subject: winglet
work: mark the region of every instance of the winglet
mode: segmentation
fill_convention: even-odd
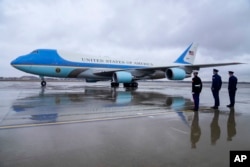
[[[178,57],[174,63],[187,64],[193,64],[195,59],[196,54],[198,46],[198,44],[197,43],[193,44],[193,43]]]

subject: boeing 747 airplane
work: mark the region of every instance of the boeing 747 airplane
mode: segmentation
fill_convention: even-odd
[[[144,60],[138,61],[113,59],[107,58],[94,58],[84,57],[80,55],[67,55],[56,50],[50,49],[37,49],[26,55],[21,56],[12,61],[11,65],[17,69],[22,71],[40,76],[41,80],[41,85],[46,86],[45,76],[51,77],[72,78],[85,78],[87,82],[93,82],[111,80],[111,87],[118,87],[119,83],[123,83],[125,87],[138,87],[137,80],[156,79],[168,78],[170,80],[183,80],[183,79],[191,76],[193,70],[198,70],[201,68],[220,66],[233,65],[242,64],[237,62],[224,63],[210,64],[193,64],[194,62],[198,45],[196,44],[191,44],[176,60],[174,65],[168,66],[156,66],[150,62],[144,62]]]

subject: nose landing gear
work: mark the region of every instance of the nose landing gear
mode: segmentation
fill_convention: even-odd
[[[41,80],[41,86],[44,87],[46,86],[46,82],[43,76],[40,76]]]
[[[42,80],[41,82],[41,86],[44,87],[46,86],[46,81]]]

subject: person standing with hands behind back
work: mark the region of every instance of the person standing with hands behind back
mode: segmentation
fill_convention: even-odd
[[[235,101],[235,96],[237,88],[236,85],[237,87],[237,78],[233,75],[234,73],[233,71],[229,71],[229,77],[228,88],[230,103],[230,104],[226,106],[228,107],[234,107]]]
[[[200,78],[198,76],[198,72],[199,71],[195,70],[193,72],[194,77],[192,79],[192,92],[194,103],[194,109],[192,110],[197,111],[198,111],[199,107],[199,96],[202,89],[202,82]]]
[[[220,104],[219,96],[219,92],[221,88],[222,84],[222,81],[220,75],[218,75],[218,71],[217,69],[213,69],[213,73],[214,75],[212,77],[212,84],[211,88],[214,99],[215,102],[213,107],[210,108],[214,109],[218,109],[218,107]]]

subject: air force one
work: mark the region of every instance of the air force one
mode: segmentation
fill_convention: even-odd
[[[11,65],[17,69],[32,74],[39,75],[41,79],[41,85],[46,87],[46,82],[44,78],[45,77],[76,78],[84,78],[88,82],[107,81],[107,80],[111,81],[111,87],[118,87],[120,83],[124,83],[124,87],[138,87],[137,80],[158,79],[167,78],[170,80],[182,80],[191,76],[193,70],[198,70],[201,68],[242,64],[242,63],[237,62],[210,64],[193,64],[195,59],[198,45],[196,44],[192,44],[175,60],[174,65],[168,66],[157,66],[150,62],[144,62],[144,60],[138,61],[104,58],[98,58],[84,57],[81,55],[75,54],[77,55],[67,54],[51,49],[37,49],[26,55],[21,56],[12,61]]]

